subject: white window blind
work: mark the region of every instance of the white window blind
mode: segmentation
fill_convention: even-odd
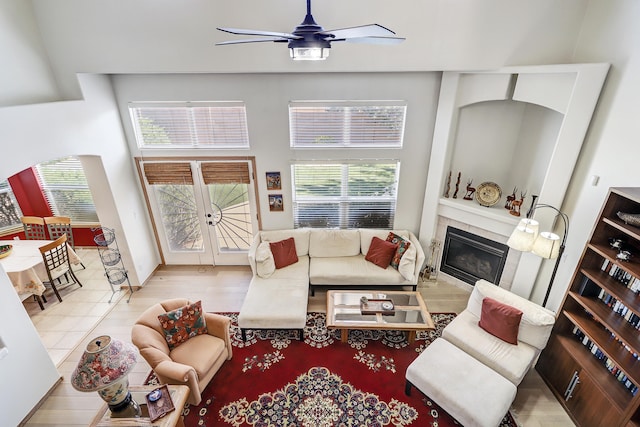
[[[173,103],[158,102],[154,103],[129,103],[129,109],[135,132],[137,143],[140,148],[248,148],[249,144],[245,104],[240,102],[195,102]]]
[[[364,101],[358,102],[348,101],[296,101],[289,104],[290,135],[290,145],[295,148],[316,147],[361,147],[365,148],[380,147],[402,147],[407,104],[403,101]]]
[[[21,218],[23,215],[12,190],[7,180],[0,182],[0,230],[7,230],[16,227],[22,227]]]
[[[67,216],[71,218],[73,223],[97,223],[98,219],[93,200],[81,162],[76,158],[72,156],[38,164],[36,168],[43,191],[51,210],[55,216]]]
[[[331,162],[297,163],[292,165],[294,226],[299,227],[367,228],[378,228],[389,229],[393,228],[397,196],[396,192],[399,164],[396,160],[385,162]]]

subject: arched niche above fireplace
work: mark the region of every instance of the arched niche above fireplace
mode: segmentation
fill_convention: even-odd
[[[561,206],[594,110],[609,68],[609,64],[569,64],[561,65],[510,67],[492,71],[472,72],[443,72],[427,180],[419,239],[426,248],[435,234],[439,215],[501,235],[508,235],[519,219],[504,209],[506,195],[511,193],[515,186],[527,191],[524,213],[530,204],[532,194],[539,196],[539,201],[556,206]],[[486,181],[496,182],[503,188],[503,198],[491,208],[481,206],[474,200],[463,200],[468,178],[473,178],[474,186]],[[523,256],[514,278],[513,290],[525,297],[529,297],[541,262]],[[551,228],[552,212],[541,212],[535,216],[545,227]],[[452,198],[458,172],[462,175],[457,199]],[[444,198],[445,188],[450,175],[450,198]]]
[[[478,102],[466,105],[459,109],[459,119],[455,130],[456,136],[452,149],[450,170],[463,172],[462,183],[465,189],[468,179],[473,179],[473,186],[485,181],[497,182],[506,194],[510,194],[515,187],[527,193],[529,201],[532,194],[539,195],[549,166],[555,143],[561,127],[564,115],[554,110],[535,104],[508,99]]]

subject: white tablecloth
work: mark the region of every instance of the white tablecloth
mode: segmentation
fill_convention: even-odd
[[[12,252],[6,258],[0,258],[0,263],[12,282],[17,293],[21,296],[38,295],[42,295],[45,290],[44,282],[48,281],[48,277],[42,256],[38,248],[52,242],[49,240],[0,240],[0,245],[9,244],[13,246]],[[72,248],[68,246],[69,257],[72,264],[78,265],[82,262]]]

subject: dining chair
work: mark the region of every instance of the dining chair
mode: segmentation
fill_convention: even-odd
[[[44,219],[40,217],[30,216],[23,216],[21,219],[23,226],[25,234],[25,238],[28,240],[47,240],[46,229]]]
[[[42,255],[47,274],[49,279],[48,283],[52,288],[58,300],[62,303],[62,300],[54,281],[65,275],[69,274],[75,283],[82,287],[82,285],[72,270],[68,252],[67,239],[66,233],[54,241],[38,248]]]
[[[75,251],[75,246],[74,241],[73,232],[71,224],[71,218],[64,216],[53,216],[51,217],[44,217],[43,219],[48,231],[50,239],[54,240],[60,237],[65,234],[67,235],[67,242]],[[83,269],[86,267],[81,263]]]

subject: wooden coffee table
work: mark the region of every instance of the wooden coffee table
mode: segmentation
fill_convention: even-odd
[[[435,329],[435,325],[420,293],[415,291],[385,291],[365,290],[361,291],[349,290],[328,290],[327,295],[327,328],[341,329],[341,342],[347,342],[349,329],[397,330],[407,331],[409,343],[414,343],[417,331]],[[390,299],[395,307],[392,313],[383,311],[367,314],[362,314],[360,301],[363,296],[370,300],[383,299]]]

